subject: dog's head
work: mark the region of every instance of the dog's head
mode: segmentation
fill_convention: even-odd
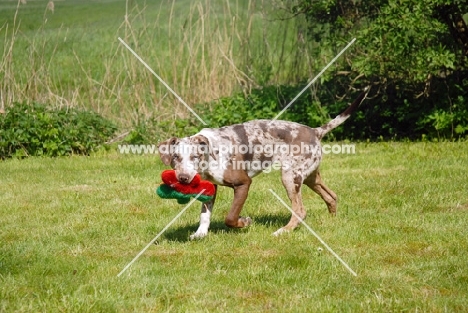
[[[203,174],[202,173],[209,161],[210,146],[209,141],[205,136],[199,135],[196,135],[180,139],[175,137],[169,139],[163,142],[158,145],[159,154],[163,163],[170,166],[175,170],[178,181],[185,184],[189,184],[197,173]]]

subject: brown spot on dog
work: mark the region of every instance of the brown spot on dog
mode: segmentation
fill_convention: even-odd
[[[249,138],[247,134],[247,132],[244,125],[242,124],[238,124],[240,125],[235,125],[233,126],[233,130],[236,135],[239,139],[236,144],[241,145],[248,145],[249,143]],[[237,155],[241,157],[243,161],[244,160],[252,160],[253,156],[253,152],[249,149],[245,149],[248,151],[244,153],[239,152]],[[238,149],[243,150],[239,149],[241,148],[239,145]]]
[[[259,121],[258,125],[260,128],[264,133],[268,133],[269,131],[268,122],[264,121]]]
[[[286,143],[290,143],[292,139],[290,131],[286,129],[274,129],[276,130],[272,130],[272,134],[276,137],[282,141]]]
[[[303,180],[302,176],[298,175],[294,177],[294,181],[296,193],[297,191],[298,193],[301,188]]]

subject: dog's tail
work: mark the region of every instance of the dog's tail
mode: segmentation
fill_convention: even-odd
[[[330,131],[340,125],[349,118],[350,115],[356,110],[366,97],[370,89],[368,85],[364,90],[352,104],[343,112],[332,120],[326,124],[322,126],[317,128],[318,133],[317,134],[318,138],[321,139]]]

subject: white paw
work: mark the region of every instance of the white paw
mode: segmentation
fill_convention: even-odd
[[[189,236],[190,240],[201,239],[205,237],[208,233],[206,230],[206,232],[202,231],[198,231],[193,234]]]
[[[273,236],[278,236],[284,233],[290,232],[289,231],[283,228],[281,228],[279,229],[273,233]]]

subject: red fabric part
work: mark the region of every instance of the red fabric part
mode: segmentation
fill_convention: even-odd
[[[210,182],[205,180],[201,180],[201,176],[197,173],[192,180],[190,184],[183,184],[178,181],[174,170],[164,170],[161,175],[163,182],[171,187],[175,190],[181,193],[186,194],[198,194],[201,190],[205,189],[205,191],[201,194],[209,196],[213,196],[215,192],[215,186]]]

